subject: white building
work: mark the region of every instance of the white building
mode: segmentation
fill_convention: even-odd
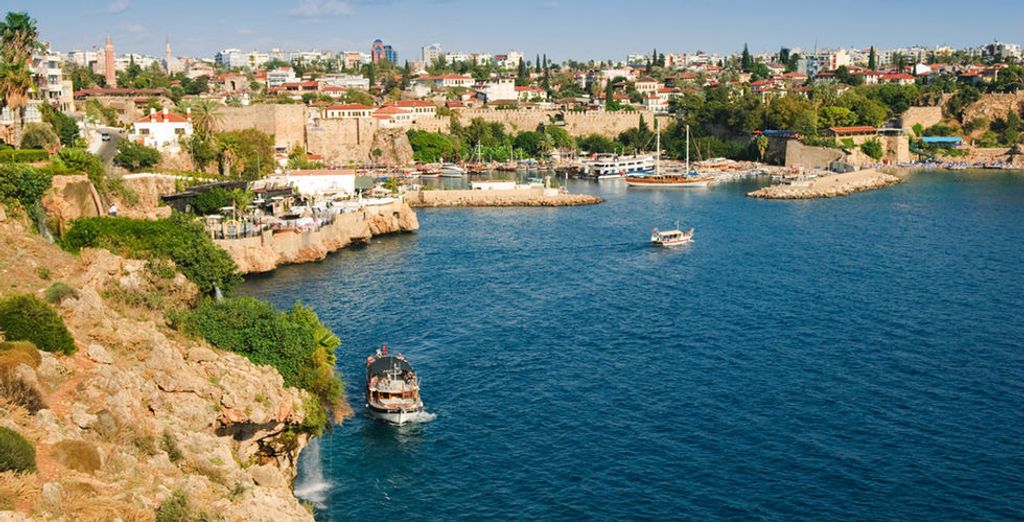
[[[428,65],[432,64],[436,59],[444,57],[444,50],[440,43],[433,43],[422,48],[422,60]]]
[[[217,53],[214,58],[217,64],[228,69],[239,68],[248,66],[248,56],[239,49],[224,49]]]
[[[370,86],[368,79],[362,76],[340,73],[333,73],[322,76],[320,79],[321,84],[329,86],[338,87],[346,89],[357,89],[368,90]]]
[[[342,195],[355,193],[355,171],[349,170],[337,170],[320,169],[316,170],[292,170],[285,173],[284,179],[287,184],[295,189],[302,195]]]
[[[37,99],[57,108],[61,111],[69,111],[74,109],[73,88],[71,80],[65,80],[62,73],[63,56],[59,53],[47,50],[33,53],[31,65],[31,72],[38,91],[30,92],[30,97]]]
[[[508,69],[517,69],[524,58],[523,54],[519,51],[511,50],[503,55],[498,55],[497,60],[499,66]]]
[[[350,104],[331,105],[323,110],[323,118],[329,119],[369,118],[373,112],[373,108],[361,104],[354,103]]]
[[[266,72],[267,76],[266,85],[269,87],[277,87],[289,82],[294,82],[298,80],[292,67],[280,67]]]
[[[159,112],[154,109],[147,115],[136,121],[129,136],[129,140],[151,147],[177,153],[180,149],[180,138],[192,135],[193,131],[190,110],[184,116],[170,112],[165,108]]]
[[[436,116],[437,106],[432,102],[424,100],[400,100],[386,103],[385,102],[384,107],[396,107],[412,113],[415,119],[422,117],[432,117]]]
[[[491,103],[502,100],[518,100],[518,95],[515,86],[515,80],[511,78],[498,78],[487,82],[481,87],[477,89],[477,92],[484,102]]]

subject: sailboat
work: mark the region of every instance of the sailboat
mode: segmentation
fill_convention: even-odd
[[[700,176],[690,170],[689,150],[690,134],[688,124],[686,128],[686,165],[683,174],[662,174],[660,167],[660,158],[661,154],[660,143],[660,129],[655,118],[657,151],[655,158],[655,171],[654,175],[636,176],[628,176],[625,180],[628,186],[638,188],[706,188],[713,182],[711,178]]]

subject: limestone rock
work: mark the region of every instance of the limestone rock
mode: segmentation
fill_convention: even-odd
[[[86,350],[86,355],[92,360],[101,364],[110,364],[114,361],[112,358],[103,346],[94,343],[89,345]]]

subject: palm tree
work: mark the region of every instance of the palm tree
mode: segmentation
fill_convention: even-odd
[[[220,112],[220,105],[212,100],[208,100],[200,99],[188,104],[191,109],[192,122],[194,131],[204,136],[208,136],[211,133],[217,130],[223,118]]]
[[[5,19],[0,24],[0,96],[16,116],[20,117],[21,109],[27,104],[28,92],[34,88],[28,62],[33,51],[40,48],[39,35],[35,21],[23,12],[8,12]]]

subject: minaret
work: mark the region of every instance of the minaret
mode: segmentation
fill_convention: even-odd
[[[168,75],[172,74],[171,73],[171,64],[172,56],[171,45],[169,40],[169,36],[167,36],[165,46],[165,68]]]
[[[104,51],[104,73],[106,84],[108,88],[115,88],[117,83],[116,76],[116,68],[114,48],[112,41],[109,35],[106,36]]]

